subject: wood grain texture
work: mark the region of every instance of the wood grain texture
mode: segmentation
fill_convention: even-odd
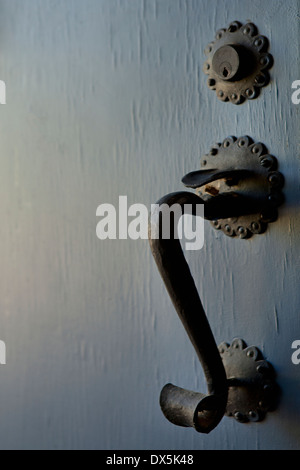
[[[291,82],[299,78],[299,0],[253,0],[0,0],[0,77],[7,84],[7,105],[0,107],[1,138],[0,207],[2,216],[0,253],[2,272],[0,287],[0,337],[7,345],[7,365],[1,368],[0,400],[1,404],[0,448],[99,449],[291,449],[299,448],[300,370],[291,363],[291,343],[299,337],[300,294],[298,289],[300,228],[299,205],[299,109],[291,103]],[[182,189],[180,181],[183,174],[198,169],[199,158],[214,143],[230,135],[247,135],[265,143],[278,160],[286,181],[286,203],[280,212],[280,220],[264,235],[247,241],[229,239],[206,225],[204,249],[187,255],[218,343],[240,337],[260,348],[276,369],[283,396],[281,405],[263,424],[244,426],[225,418],[215,431],[207,436],[172,426],[162,416],[158,402],[160,390],[168,382],[203,392],[204,380],[196,356],[175,313],[152,260],[147,241],[99,241],[96,236],[96,208],[103,202],[117,204],[119,195],[128,195],[128,203],[152,204],[165,194]],[[252,20],[270,40],[275,63],[271,72],[272,80],[259,99],[238,107],[220,102],[208,88],[202,70],[204,46],[214,38],[215,31],[235,20]]]

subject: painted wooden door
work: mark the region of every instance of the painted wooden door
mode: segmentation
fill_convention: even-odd
[[[0,0],[0,79],[6,83],[6,105],[0,105],[1,127],[1,230],[0,337],[6,346],[6,364],[1,366],[0,448],[108,449],[297,449],[300,445],[300,365],[291,344],[300,339],[299,246],[300,241],[299,190],[299,105],[292,102],[292,83],[299,79],[299,0],[59,0]],[[149,207],[165,194],[182,189],[181,176],[198,168],[200,156],[229,135],[249,135],[256,141],[262,141],[277,158],[285,180],[285,202],[279,212],[279,218],[266,233],[247,240],[231,239],[206,224],[204,249],[186,255],[218,343],[240,337],[259,348],[275,368],[282,393],[280,406],[261,423],[242,424],[226,417],[209,436],[175,426],[166,421],[159,408],[160,389],[169,381],[192,390],[205,390],[202,369],[163,286],[146,240],[99,240],[96,234],[98,205],[110,202],[118,209],[119,196],[127,196],[128,204],[142,203]],[[213,39],[216,31],[235,20],[253,22],[270,41],[270,51],[275,59],[270,82],[259,98],[239,106],[221,102],[207,86],[203,67],[205,46]]]

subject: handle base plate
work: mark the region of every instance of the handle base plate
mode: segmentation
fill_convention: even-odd
[[[185,176],[182,181],[186,186],[196,188],[196,193],[205,201],[217,198],[221,195],[229,194],[243,197],[248,204],[240,208],[240,213],[235,217],[212,220],[213,227],[218,230],[222,230],[228,237],[238,237],[242,239],[247,239],[256,234],[264,233],[269,223],[276,221],[278,214],[278,208],[284,201],[282,190],[284,183],[284,177],[277,169],[278,164],[276,158],[268,153],[266,146],[260,142],[255,142],[248,136],[237,137],[229,136],[221,143],[216,143],[209,152],[200,159],[201,169]],[[225,176],[216,178],[207,184],[203,184],[203,178],[211,173],[219,175],[223,172]],[[241,173],[247,170],[248,174]]]
[[[223,343],[219,346],[219,350],[226,373],[229,387],[228,392],[228,401],[225,415],[231,417],[242,423],[261,421],[265,418],[267,412],[272,411],[276,408],[279,396],[279,388],[276,383],[274,370],[269,362],[263,359],[261,352],[254,346],[247,347],[246,343],[241,339],[234,339],[230,346],[228,343]]]

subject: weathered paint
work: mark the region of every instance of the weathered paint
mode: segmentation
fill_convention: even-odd
[[[300,338],[299,251],[300,221],[298,205],[299,181],[299,108],[291,103],[291,83],[299,77],[299,0],[253,0],[0,0],[0,78],[6,82],[7,104],[0,107],[1,193],[0,205],[2,217],[0,254],[2,270],[0,289],[0,336],[7,346],[7,365],[1,366],[0,397],[1,407],[0,448],[118,449],[299,449],[300,435],[300,367],[291,363],[291,343]],[[280,211],[280,218],[265,234],[247,241],[229,239],[206,224],[205,249],[187,255],[218,343],[240,337],[261,348],[267,359],[275,366],[282,391],[281,407],[260,424],[242,425],[226,417],[210,436],[173,426],[164,419],[157,402],[161,388],[168,381],[190,389],[203,390],[204,382],[200,365],[164,289],[146,241],[99,241],[96,236],[96,208],[103,202],[117,204],[119,195],[127,195],[130,203],[140,202],[149,205],[168,192],[181,190],[181,176],[198,168],[200,155],[226,136],[247,134],[264,142],[278,159],[286,181],[286,204]],[[259,99],[238,107],[220,102],[206,86],[206,76],[202,73],[203,47],[214,38],[215,31],[235,20],[252,20],[270,40],[275,63],[271,72],[272,80]]]

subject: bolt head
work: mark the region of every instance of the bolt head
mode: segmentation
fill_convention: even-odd
[[[262,75],[258,75],[254,78],[256,79],[254,80],[256,85],[259,86],[263,86],[265,83],[265,77]]]
[[[237,421],[241,422],[245,422],[245,416],[240,412],[238,411],[234,413],[234,417]]]
[[[261,228],[260,224],[257,222],[252,222],[251,225],[251,229],[253,233],[259,233]]]
[[[256,154],[259,153],[260,149],[261,148],[257,145],[255,145],[252,149],[252,153]]]
[[[255,96],[255,91],[252,89],[248,88],[246,91],[246,96],[250,99],[254,98]]]
[[[251,410],[248,414],[250,419],[254,420],[257,419],[258,416],[256,412]]]
[[[269,156],[265,156],[261,158],[260,162],[261,166],[262,166],[266,168],[271,168],[271,167],[273,164],[273,159]]]
[[[220,224],[218,220],[216,220],[212,222],[213,225],[215,229],[220,229],[221,228]]]
[[[273,186],[278,188],[283,186],[283,178],[281,174],[277,172],[273,172],[269,177],[268,179],[269,181],[272,185]]]
[[[243,239],[247,237],[248,235],[248,230],[245,228],[241,226],[241,227],[238,228],[238,232],[239,238]]]

